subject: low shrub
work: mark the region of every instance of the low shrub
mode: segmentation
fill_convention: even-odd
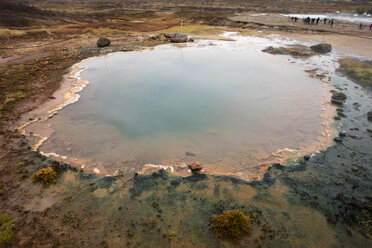
[[[39,182],[44,186],[48,186],[51,184],[52,184],[56,183],[57,175],[53,168],[49,167],[48,168],[44,168],[39,170],[33,174],[32,179],[34,183]]]
[[[225,211],[220,215],[213,215],[211,216],[209,225],[213,230],[217,236],[217,237],[227,239],[233,240],[237,240],[244,235],[249,235],[253,229],[252,226],[250,217],[247,216],[245,211],[236,209],[229,211]]]
[[[4,215],[0,215],[0,246],[10,245],[9,244],[14,240],[15,236],[15,226],[14,222],[10,216],[6,214],[2,214]]]
[[[173,239],[175,239],[177,236],[176,232],[172,231],[170,232],[169,232],[168,236],[170,240]]]

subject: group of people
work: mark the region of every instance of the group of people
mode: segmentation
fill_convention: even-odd
[[[334,21],[334,19],[330,19],[324,18],[322,21],[320,17],[316,18],[305,17],[307,18],[302,18],[302,23],[310,25],[318,25],[322,23],[325,25],[327,24],[333,27]],[[293,22],[297,23],[300,18],[291,16],[293,17],[290,17],[290,21]],[[364,27],[362,23],[360,23],[359,28],[361,31]],[[372,24],[370,24],[369,29],[370,30],[372,30]]]
[[[313,24],[319,25],[319,23],[327,24],[331,26],[332,27],[334,23],[334,19],[329,19],[325,18],[322,20],[321,21],[320,17],[316,18],[305,17],[307,18],[302,18],[302,23],[310,25],[315,25]],[[297,17],[290,17],[291,22],[296,22],[300,19]]]
[[[364,28],[362,23],[360,23],[359,28],[361,30]],[[372,30],[372,24],[370,24],[369,29],[370,30]]]

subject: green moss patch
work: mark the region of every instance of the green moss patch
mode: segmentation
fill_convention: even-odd
[[[348,77],[352,80],[364,86],[372,86],[372,60],[366,61],[362,61],[354,59],[350,59],[349,58],[345,59],[341,59],[339,60],[340,66],[338,70],[338,71],[342,73]]]

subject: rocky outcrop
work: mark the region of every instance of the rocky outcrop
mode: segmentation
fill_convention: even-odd
[[[174,33],[171,39],[171,42],[174,43],[183,43],[188,41],[188,38],[186,34],[182,33]]]
[[[310,48],[311,50],[317,53],[325,54],[331,52],[332,50],[332,46],[329,44],[325,43],[321,43],[316,45],[310,46]]]
[[[97,44],[98,47],[106,47],[110,45],[111,43],[111,42],[108,38],[102,37],[98,39]]]

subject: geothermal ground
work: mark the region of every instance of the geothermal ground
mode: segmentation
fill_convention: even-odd
[[[280,7],[267,5],[245,12],[238,6],[169,7],[165,10],[153,5],[140,5],[144,8],[89,6],[70,7],[33,1],[35,8],[6,5],[1,0],[1,18],[0,97],[0,247],[250,247],[371,247],[372,229],[372,61],[372,33],[366,25],[359,30],[359,23],[336,21],[334,25],[293,23]],[[183,18],[183,32],[194,39],[192,46],[210,46],[227,43],[256,49],[258,55],[264,56],[306,72],[309,81],[321,84],[325,93],[319,115],[325,121],[322,127],[330,132],[319,136],[321,146],[301,152],[285,150],[281,160],[275,160],[262,167],[258,177],[243,178],[222,170],[218,173],[208,173],[218,168],[198,160],[198,155],[191,152],[186,156],[195,160],[190,172],[186,170],[179,175],[170,169],[173,162],[144,168],[127,162],[134,169],[115,173],[96,173],[95,167],[85,168],[74,159],[69,161],[42,152],[38,145],[37,133],[26,129],[44,118],[51,122],[58,119],[63,110],[55,115],[47,111],[63,102],[65,94],[75,85],[73,66],[85,59],[95,57],[102,59],[114,52],[136,52],[164,45],[169,46],[171,33],[180,31],[180,18]],[[227,217],[231,210],[242,210],[245,229],[238,226],[216,229],[216,220]],[[329,11],[368,12],[369,4],[356,5],[336,3],[329,6]],[[332,52],[324,55],[312,52],[308,47],[323,41],[332,45]],[[98,48],[96,44],[99,37],[108,37],[111,41],[110,47]],[[311,6],[312,13],[325,13],[327,4]],[[302,14],[306,9],[303,4],[289,8],[293,14]],[[80,92],[83,101],[86,88]],[[48,132],[47,127],[41,126],[42,131]]]

